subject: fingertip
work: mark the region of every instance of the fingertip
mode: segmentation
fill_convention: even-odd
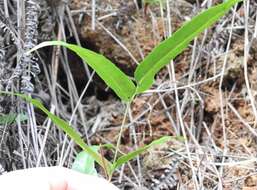
[[[50,190],[68,190],[68,184],[66,180],[57,180],[55,181],[50,183]]]

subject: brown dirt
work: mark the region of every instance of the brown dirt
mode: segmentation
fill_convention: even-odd
[[[225,70],[224,80],[222,84],[222,91],[219,90],[219,80],[204,83],[198,90],[203,101],[202,105],[195,103],[194,107],[196,123],[199,128],[202,124],[196,122],[202,116],[202,122],[206,123],[211,133],[211,137],[216,146],[221,150],[226,146],[228,149],[228,155],[224,162],[229,163],[233,160],[239,162],[243,156],[256,155],[256,150],[257,143],[254,136],[246,129],[244,125],[228,106],[228,101],[232,104],[244,120],[253,127],[255,119],[249,101],[245,96],[245,83],[243,69],[243,55],[244,43],[242,38],[237,38],[232,41],[232,46],[228,55],[226,55],[228,65]],[[155,17],[155,25],[152,23],[149,15],[145,15],[142,10],[136,11],[136,7],[132,0],[123,4],[115,1],[102,2],[98,5],[103,11],[107,4],[118,12],[119,18],[115,16],[100,22],[125,45],[132,54],[139,61],[143,59],[140,54],[147,55],[164,37],[164,26],[157,7],[151,7]],[[151,110],[145,114],[132,125],[137,135],[138,144],[143,145],[148,143],[155,139],[164,135],[176,135],[174,127],[168,117],[166,109],[172,118],[176,118],[175,100],[173,94],[160,95],[168,108],[163,107],[158,94],[152,94],[152,96],[140,96],[136,98],[131,106],[132,118],[136,118],[151,106]],[[154,184],[154,178],[158,178],[156,171],[160,176],[164,172],[163,168],[169,168],[167,164],[174,168],[173,175],[176,179],[173,187],[164,187],[164,189],[170,189],[174,187],[178,187],[178,184],[185,184],[192,179],[192,173],[189,171],[188,160],[178,155],[180,162],[175,164],[172,160],[176,160],[177,155],[170,156],[165,159],[165,154],[171,150],[176,152],[179,148],[171,144],[170,148],[159,147],[153,151],[150,151],[142,156],[142,164],[144,168],[144,177],[145,185]],[[88,40],[96,46],[99,52],[103,54],[109,58],[127,73],[131,74],[135,68],[135,62],[101,27],[97,26],[95,32],[91,28],[90,21],[91,17],[86,15],[78,27],[78,31],[82,38]],[[256,167],[255,161],[246,166],[241,167],[233,166],[224,166],[224,181],[223,185],[224,189],[256,189],[256,175],[252,174]],[[208,189],[214,188],[218,179],[214,172],[213,168],[209,166],[205,169],[205,162],[211,162],[220,163],[222,152],[215,152],[210,145],[210,140],[207,131],[198,129],[200,136],[199,143],[211,156],[202,156],[202,162],[194,161],[194,165],[205,170],[208,177],[204,179],[203,184]],[[216,58],[215,63],[207,64],[204,56],[195,72],[197,81],[203,80],[221,72],[225,54]],[[192,57],[192,49],[189,48],[181,55],[175,59],[176,67],[176,77],[182,85],[185,81],[183,75],[189,71],[189,64]],[[184,3],[183,5],[177,5],[176,14],[172,15],[172,23],[174,30],[180,26],[186,17],[193,15],[192,9],[189,4]],[[255,53],[250,55],[249,62],[250,71],[249,76],[253,90],[256,88],[256,75]],[[123,133],[122,150],[128,152],[133,144],[131,129],[127,128]],[[221,116],[220,97],[220,92],[224,100],[223,104],[225,125],[227,137],[227,145],[224,144],[224,140]],[[114,143],[118,134],[112,130],[100,134],[105,138]],[[159,73],[156,81],[157,84],[167,78],[167,70],[165,69]],[[119,116],[112,117],[111,126],[118,126],[122,120],[122,112]],[[189,126],[193,118],[185,109],[184,118],[185,125]],[[79,2],[73,4],[73,9],[78,9],[82,6],[88,6],[90,2],[84,1],[83,5]],[[185,189],[194,189],[194,184],[191,182],[184,186]],[[97,18],[109,13],[98,11]],[[182,101],[185,90],[180,90],[179,94]],[[180,145],[183,149],[182,153],[186,158],[185,147]],[[126,174],[130,176],[130,171],[126,169]],[[190,109],[190,103],[185,106]],[[238,156],[235,160],[232,156]],[[203,105],[203,110],[199,107]],[[207,37],[211,38],[211,34]],[[119,27],[116,26],[120,23]]]
[[[174,60],[178,90],[178,98],[181,108],[179,114],[176,105],[176,98],[174,90],[169,90],[169,73],[167,68],[163,68],[157,76],[152,91],[162,86],[165,91],[145,93],[136,97],[130,106],[130,117],[126,119],[124,130],[122,134],[120,150],[124,153],[129,153],[137,147],[143,146],[165,135],[183,135],[182,125],[179,119],[181,115],[187,138],[187,143],[175,140],[151,149],[143,154],[138,161],[136,159],[130,162],[131,166],[124,166],[123,176],[116,172],[112,181],[122,189],[137,189],[132,182],[141,182],[141,188],[157,190],[164,189],[196,189],[194,185],[192,167],[195,167],[198,183],[205,189],[217,189],[217,185],[221,184],[224,189],[257,189],[257,166],[256,161],[257,151],[257,142],[256,137],[249,127],[256,132],[256,120],[246,84],[244,73],[244,29],[236,30],[232,37],[230,50],[225,56],[224,49],[227,44],[229,23],[231,23],[232,13],[230,13],[208,31],[207,36],[201,35],[185,51]],[[137,64],[157,45],[164,39],[168,27],[161,16],[159,5],[138,8],[134,0],[123,1],[115,0],[97,1],[96,18],[99,19],[93,31],[91,23],[91,0],[71,0],[69,4],[80,40],[83,46],[106,56],[125,72],[132,77]],[[83,113],[86,119],[87,129],[82,123],[79,115],[74,125],[85,139],[87,131],[92,144],[102,144],[109,143],[116,144],[124,114],[125,107],[123,103],[112,97],[99,77],[95,76],[91,90],[83,100]],[[3,137],[7,139],[3,147],[4,155],[0,161],[0,166],[7,162],[6,168],[22,168],[20,153],[22,149],[14,139],[19,139],[18,128],[11,128]],[[180,27],[182,23],[200,11],[199,4],[204,1],[185,1],[175,0],[170,2],[172,28],[173,32]],[[60,150],[55,145],[61,146],[64,138],[59,130],[51,128],[50,133],[46,146],[46,155],[48,165],[53,165],[58,162]],[[256,41],[253,40],[248,59],[248,74],[251,92],[255,102],[257,93],[257,50]],[[74,65],[70,68],[80,94],[87,82],[86,74],[82,67],[82,62],[75,55],[68,53],[68,60]],[[69,98],[74,98],[67,95],[65,101],[56,100],[63,103],[59,108],[60,115],[69,121],[74,104]],[[64,66],[59,72],[59,79],[64,87],[68,87]],[[220,86],[220,76],[208,81],[204,81],[221,73],[225,59],[228,63],[224,71],[223,81]],[[80,149],[76,146],[64,165],[69,166],[74,156]],[[37,121],[39,125],[39,136],[42,137],[45,129],[42,121]],[[109,150],[102,152],[107,158],[113,158],[113,152]],[[46,92],[50,91],[45,85],[46,78],[42,77],[41,86]],[[21,126],[25,135],[30,132],[25,124]],[[236,12],[243,18],[244,12],[241,6]],[[113,36],[127,48],[127,51],[114,40]],[[223,50],[216,49],[215,43],[223,47]],[[30,150],[26,150],[25,154],[31,159]],[[254,23],[255,16],[249,20],[249,24]],[[53,1],[55,8],[61,1]],[[36,164],[28,161],[27,166],[33,166]],[[244,26],[237,17],[238,26]],[[67,40],[74,42],[74,37],[70,36]],[[252,7],[256,7],[255,2],[250,0]],[[187,149],[189,149],[191,158],[191,164]],[[49,56],[44,57],[50,63]],[[65,29],[69,30],[70,26],[66,25]],[[9,155],[13,156],[10,162]],[[164,10],[165,16],[168,10]],[[221,31],[217,32],[221,25]],[[51,69],[48,63],[47,69]],[[228,25],[223,26],[223,22]],[[80,10],[83,14],[79,14]]]

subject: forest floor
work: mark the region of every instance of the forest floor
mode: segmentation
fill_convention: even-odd
[[[257,3],[253,0],[247,0],[235,7],[224,17],[194,40],[185,51],[159,72],[151,89],[136,97],[130,105],[121,138],[120,150],[125,153],[148,144],[154,140],[164,136],[183,136],[185,141],[174,140],[151,149],[118,169],[112,179],[113,183],[124,190],[131,189],[169,190],[174,189],[235,189],[252,190],[257,189],[257,71]],[[76,55],[59,47],[41,49],[37,56],[27,58],[24,52],[39,43],[48,40],[64,40],[71,43],[75,43],[102,54],[108,58],[131,77],[138,63],[157,45],[172,34],[184,23],[203,10],[222,1],[164,0],[163,7],[158,4],[145,5],[136,0],[121,1],[117,0],[73,0],[69,1],[53,0],[28,0],[22,1],[11,0],[0,3],[0,91],[7,90],[29,93],[33,97],[39,99],[52,112],[69,122],[80,134],[88,144],[117,144],[126,107],[93,71],[85,65]],[[0,98],[0,164],[3,172],[24,168],[59,165],[71,167],[75,157],[80,150],[62,131],[55,127],[45,115],[31,105],[9,96]],[[107,158],[113,158],[113,154],[109,149],[101,153]],[[30,74],[26,76],[28,68],[22,68],[27,60],[31,63]],[[14,121],[2,122],[11,113]],[[104,174],[99,167],[99,175]]]

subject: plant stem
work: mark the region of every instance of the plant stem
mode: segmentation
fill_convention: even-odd
[[[114,159],[113,163],[114,163],[116,162],[119,150],[120,142],[121,142],[121,138],[124,126],[125,126],[126,119],[128,114],[128,112],[130,105],[131,102],[127,102],[129,103],[126,103],[126,108],[123,119],[120,130],[116,146]],[[110,180],[111,178],[113,176],[110,176]]]

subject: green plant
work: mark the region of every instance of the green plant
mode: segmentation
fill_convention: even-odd
[[[154,141],[150,144],[131,152],[128,154],[120,157],[112,163],[105,159],[101,154],[97,153],[96,149],[93,147],[88,146],[80,136],[67,122],[48,111],[39,100],[31,98],[29,96],[17,93],[15,94],[8,92],[1,92],[0,90],[0,94],[13,95],[17,96],[29,102],[46,114],[52,121],[55,125],[62,129],[75,143],[81,147],[83,151],[87,153],[90,157],[84,158],[85,160],[89,159],[93,159],[103,168],[106,173],[107,177],[111,177],[113,173],[119,166],[132,159],[139,154],[155,145],[162,144],[175,138],[179,140],[182,138],[178,137],[168,137],[170,136],[163,137],[155,141]],[[89,172],[90,170],[85,171],[83,168],[79,168],[85,172]],[[89,161],[91,165],[89,169],[93,167],[92,162]],[[87,155],[83,153],[81,157]],[[109,147],[111,146],[107,145],[104,147]],[[80,159],[84,159],[82,158],[77,158]]]
[[[76,157],[74,163],[73,161],[72,169],[80,172],[83,173],[91,175],[97,175],[97,172],[95,168],[95,159],[86,152],[85,151],[81,151]],[[100,147],[98,146],[91,146],[90,148],[94,150],[95,152],[99,152],[98,151]]]
[[[169,38],[156,47],[140,64],[136,69],[134,76],[136,82],[136,86],[133,81],[109,60],[101,55],[76,45],[70,44],[60,41],[56,41],[44,42],[38,45],[28,52],[29,53],[43,47],[56,45],[63,46],[73,51],[95,70],[98,75],[104,80],[109,87],[113,89],[116,94],[124,101],[131,102],[136,95],[141,93],[150,88],[154,81],[154,76],[157,74],[159,70],[167,64],[185,49],[188,45],[198,34],[211,25],[221,17],[235,4],[242,0],[228,0],[228,1],[213,7],[201,13],[185,24]],[[164,143],[167,141],[172,139],[172,137],[163,137],[153,142],[126,155],[120,157],[112,163],[104,158],[93,149],[87,145],[85,143],[78,133],[63,120],[51,113],[38,101],[24,95],[16,94],[16,95],[21,97],[43,111],[54,123],[68,134],[87,154],[83,154],[84,156],[88,154],[90,158],[94,160],[103,167],[109,177],[111,176],[115,169],[132,159],[136,156],[153,146]],[[91,160],[90,162],[92,167],[94,167]]]
[[[162,68],[166,65],[186,48],[191,41],[200,33],[214,23],[221,17],[236,3],[242,0],[229,0],[225,2],[216,6],[212,7],[196,16],[190,21],[186,23],[169,38],[165,40],[156,47],[139,65],[136,69],[134,74],[134,78],[136,82],[136,85],[134,85],[133,81],[109,60],[103,56],[94,52],[76,45],[70,44],[60,41],[55,41],[43,42],[32,49],[27,53],[30,53],[40,48],[48,46],[52,46],[56,45],[65,47],[73,51],[85,61],[89,65],[93,68],[96,72],[106,83],[109,87],[113,89],[116,94],[123,100],[129,102],[133,100],[134,96],[138,94],[143,92],[151,87],[154,81],[154,77],[158,72]]]
[[[0,115],[0,125],[10,125],[14,123],[16,122],[14,121],[22,122],[28,119],[27,115],[22,114],[10,113],[5,115]]]

